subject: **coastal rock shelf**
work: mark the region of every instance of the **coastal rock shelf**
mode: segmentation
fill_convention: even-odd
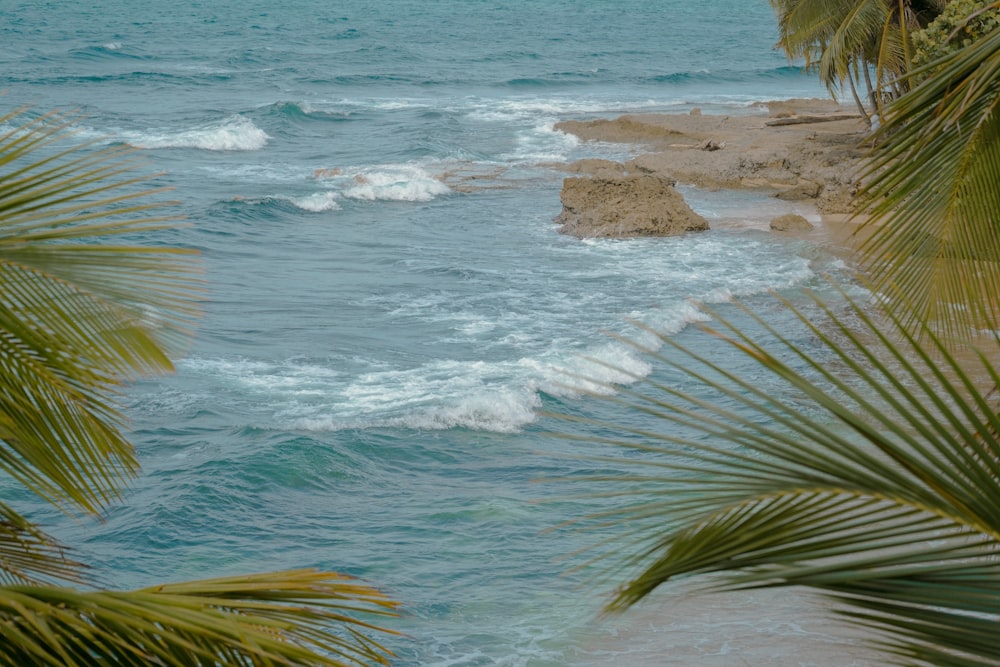
[[[556,222],[562,224],[560,231],[578,238],[624,238],[640,236],[668,236],[709,229],[708,222],[692,210],[683,197],[674,187],[676,181],[662,175],[639,173],[614,173],[609,166],[600,170],[591,177],[573,177],[565,179],[561,194],[563,209]]]
[[[632,229],[618,218],[632,218],[632,209],[645,209],[641,215],[656,216],[647,202],[650,190],[667,191],[666,183],[680,182],[710,189],[771,189],[779,199],[810,202],[823,214],[843,214],[851,211],[851,202],[858,185],[856,166],[863,153],[867,129],[858,115],[847,112],[831,100],[790,100],[765,104],[767,112],[728,116],[707,114],[694,109],[690,114],[656,114],[558,123],[556,128],[585,140],[639,144],[651,150],[621,166],[590,159],[570,166],[571,171],[591,173],[594,183],[586,184],[575,178],[567,179],[563,192],[564,211],[557,221],[575,223],[562,231],[580,236],[607,235],[638,236],[648,224],[637,221]],[[672,195],[663,195],[664,206],[672,207],[660,216],[679,219],[652,233],[658,235],[705,227],[686,227],[687,215],[681,207],[675,215]],[[590,202],[589,195],[601,193],[616,201],[604,207]],[[636,194],[638,201],[628,201],[623,195],[631,188],[639,188],[638,182],[646,184]],[[607,218],[599,225],[592,221],[599,213]],[[616,170],[633,176],[610,176]],[[626,211],[616,215],[612,207],[622,207]]]

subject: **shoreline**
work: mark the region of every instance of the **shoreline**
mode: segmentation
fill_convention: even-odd
[[[766,192],[777,199],[807,208],[822,223],[811,230],[806,226],[776,233],[801,235],[850,254],[861,219],[851,217],[851,203],[858,184],[856,172],[864,151],[862,144],[869,130],[856,110],[830,99],[796,99],[758,103],[748,113],[735,115],[703,114],[697,108],[686,114],[628,114],[616,118],[584,121],[568,120],[555,124],[555,129],[588,141],[631,144],[648,150],[623,164],[594,158],[553,166],[569,174],[568,181],[577,177],[594,180],[632,175],[650,176],[701,189]]]

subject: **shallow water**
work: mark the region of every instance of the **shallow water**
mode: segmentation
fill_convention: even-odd
[[[400,665],[563,665],[619,662],[634,651],[676,656],[730,631],[709,602],[678,624],[664,616],[663,632],[639,632],[645,622],[607,624],[594,619],[609,586],[595,588],[564,557],[593,542],[596,536],[548,529],[595,508],[594,502],[568,500],[566,485],[538,483],[539,478],[580,476],[591,469],[582,449],[547,434],[561,426],[538,415],[544,409],[626,421],[639,418],[566,387],[566,370],[620,381],[604,362],[638,375],[659,371],[605,332],[639,336],[629,319],[668,334],[689,336],[690,298],[721,304],[736,296],[751,300],[771,289],[794,291],[843,266],[806,241],[789,241],[765,233],[776,202],[762,195],[685,191],[686,198],[713,223],[713,232],[670,239],[580,241],[558,235],[550,221],[558,212],[561,174],[545,164],[592,156],[627,158],[634,146],[584,144],[552,128],[563,119],[688,110],[696,105],[707,113],[751,113],[753,101],[825,94],[776,50],[774,20],[766,2],[147,2],[140,11],[130,3],[102,0],[88,6],[14,2],[0,23],[0,99],[5,108],[32,102],[38,109],[82,109],[81,137],[144,148],[156,181],[174,187],[191,225],[166,239],[204,252],[210,296],[190,353],[179,362],[178,374],[129,389],[127,401],[144,470],[125,501],[99,524],[69,522],[40,506],[35,511],[103,577],[119,587],[182,578],[311,565],[343,570],[381,585],[406,605],[397,627],[409,636],[392,642]],[[772,647],[775,635],[742,635],[748,656]],[[783,598],[774,614],[796,618],[801,603]],[[732,599],[734,615],[747,615],[754,602]],[[624,645],[614,627],[632,627],[637,634]],[[799,664],[854,664],[818,661],[805,647]],[[837,637],[812,626],[794,635]]]

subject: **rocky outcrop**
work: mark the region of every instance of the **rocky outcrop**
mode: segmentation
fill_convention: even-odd
[[[640,172],[660,175],[705,189],[773,189],[781,199],[810,202],[824,213],[844,213],[852,210],[852,199],[858,186],[855,168],[864,153],[864,143],[869,135],[865,123],[831,101],[817,100],[795,100],[775,104],[770,117],[752,114],[728,116],[705,114],[657,114],[558,123],[555,128],[587,140],[637,143],[649,147],[651,152],[638,156],[624,165],[629,173]],[[790,117],[822,115],[827,122],[780,125],[767,124],[776,117]]]
[[[555,219],[561,226],[560,231],[578,238],[621,238],[645,236],[668,236],[709,229],[707,221],[691,209],[674,187],[676,181],[666,176],[644,173],[625,173],[602,166],[591,178],[577,177],[565,178],[561,194],[563,212]]]
[[[790,188],[780,190],[775,195],[776,198],[790,201],[800,201],[818,198],[824,187],[822,184],[812,181],[804,179],[800,179],[796,185]]]
[[[780,232],[800,232],[813,230],[813,225],[803,216],[796,214],[787,214],[772,219],[770,223],[770,230]]]

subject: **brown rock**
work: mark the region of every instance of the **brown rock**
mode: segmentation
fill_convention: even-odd
[[[649,122],[646,117],[641,117],[626,115],[613,120],[605,119],[600,119],[588,121],[576,121],[572,120],[562,121],[555,125],[555,129],[575,135],[585,140],[597,140],[624,143],[647,143],[654,144],[684,136],[684,132],[678,129]]]
[[[786,214],[770,220],[770,230],[778,232],[800,232],[813,230],[813,225],[803,216],[796,214]]]
[[[799,201],[809,199],[814,199],[818,197],[822,188],[820,184],[813,181],[805,180],[801,180],[793,187],[779,192],[774,196],[777,198],[790,201]]]
[[[614,172],[621,174],[625,172],[625,166],[620,163],[605,159],[595,158],[584,158],[564,166],[563,170],[575,173],[590,174]]]
[[[588,121],[560,123],[557,127],[587,140],[639,143],[653,150],[625,163],[629,172],[642,171],[658,175],[667,175],[682,182],[704,188],[763,188],[789,191],[785,196],[807,199],[825,212],[846,211],[857,177],[850,174],[864,153],[861,143],[868,134],[862,119],[849,119],[812,124],[765,126],[768,117],[760,113],[728,117],[704,113],[700,114],[655,114]],[[791,100],[767,105],[773,114],[840,114],[851,111],[831,100]],[[713,143],[724,150],[698,150],[711,148]]]
[[[647,236],[668,236],[709,229],[707,221],[691,209],[674,187],[674,180],[668,177],[641,173],[615,177],[599,176],[592,178],[565,178],[561,195],[563,211],[555,220],[562,225],[560,232],[581,238],[621,238]]]

